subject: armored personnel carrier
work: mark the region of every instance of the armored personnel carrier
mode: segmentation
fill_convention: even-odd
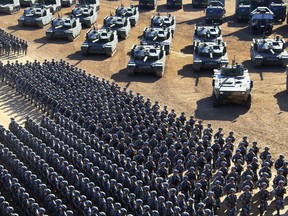
[[[47,25],[50,24],[53,18],[53,16],[49,8],[47,8],[44,6],[34,5],[36,6],[29,7],[24,10],[24,14],[18,20],[19,25],[22,26],[26,25],[31,26],[29,25],[34,25],[38,26],[42,28]]]
[[[141,9],[145,9],[149,8],[147,9],[151,9],[153,10],[157,8],[157,0],[139,0],[139,8]]]
[[[133,45],[131,52],[130,59],[127,66],[128,71],[128,75],[133,75],[136,73],[155,73],[157,77],[163,77],[165,70],[166,62],[166,58],[165,51],[163,46],[157,44],[153,45],[144,45],[140,44],[142,45]]]
[[[219,69],[214,69],[214,74],[212,83],[213,89],[212,98],[213,106],[215,107],[222,103],[231,103],[229,102],[237,103],[245,105],[249,109],[251,106],[251,93],[253,86],[253,82],[250,78],[249,73],[247,68],[242,65],[237,64],[228,65],[224,66]]]
[[[81,50],[83,54],[93,54],[91,53],[98,54],[104,54],[110,57],[115,53],[117,49],[117,45],[118,41],[117,32],[109,29],[101,29],[99,30],[94,28],[87,31],[86,35],[86,39],[81,46]]]
[[[20,6],[23,7],[33,6],[37,1],[35,0],[20,0]]]
[[[115,15],[121,17],[123,16],[129,18],[129,19],[131,26],[132,27],[136,26],[139,20],[139,11],[137,6],[132,5],[129,7],[125,7],[122,5],[118,7],[117,6],[115,13]]]
[[[111,30],[115,30],[117,33],[118,37],[122,39],[126,39],[127,38],[129,34],[131,29],[131,25],[129,20],[130,19],[126,17],[110,16],[106,16],[104,19],[104,24],[102,28],[106,28],[104,29],[110,28]]]
[[[193,47],[195,47],[197,42],[202,42],[206,41],[207,42],[211,42],[217,40],[223,40],[221,33],[221,27],[217,25],[196,25],[195,28],[193,40]]]
[[[45,6],[49,7],[51,12],[54,14],[59,11],[61,10],[61,0],[43,0]]]
[[[167,0],[166,6],[167,4],[167,9],[181,9],[183,4],[182,1],[183,0]]]
[[[75,4],[76,4],[76,0],[61,0],[61,6],[64,7],[69,7]]]
[[[224,16],[226,12],[225,7],[225,1],[223,0],[222,1],[216,0],[211,0],[208,5],[205,12],[206,14],[206,22],[209,24],[214,23],[218,24],[222,24]]]
[[[250,24],[251,32],[253,33],[258,32],[261,34],[268,33],[266,34],[271,34],[273,28],[273,24],[274,14],[269,8],[265,7],[257,7],[256,9],[251,12],[251,20]]]
[[[46,35],[47,39],[58,38],[65,38],[69,40],[70,41],[72,41],[80,35],[82,28],[79,18],[76,18],[72,16],[68,17],[64,17],[66,18],[60,17],[59,17],[53,20],[52,23],[51,27],[46,31]]]
[[[4,13],[11,14],[18,12],[20,9],[20,4],[19,0],[0,0],[0,13]]]
[[[208,4],[208,0],[192,0],[192,7],[195,8],[206,8]]]
[[[276,21],[281,20],[281,22],[285,21],[286,17],[286,4],[281,0],[274,0],[269,4],[269,8],[274,14],[274,20]]]
[[[286,50],[285,49],[285,41],[284,39],[279,37],[279,36],[274,37],[276,38],[271,38],[253,39],[253,41],[251,45],[250,52],[251,60],[254,66],[257,67],[264,65],[270,64],[271,65],[280,65],[284,67],[288,64],[288,54]]]
[[[91,27],[96,21],[98,17],[98,13],[95,9],[95,7],[88,5],[83,5],[79,4],[72,10],[71,14],[75,17],[79,18],[82,25],[83,26]]]
[[[158,13],[157,15],[151,17],[151,27],[156,28],[161,28],[165,26],[166,28],[170,29],[172,33],[172,37],[174,37],[176,26],[176,18],[170,14],[169,14],[166,16],[162,16]]]
[[[235,17],[237,21],[248,21],[250,20],[251,8],[251,0],[236,0],[235,9]]]
[[[149,28],[145,28],[143,34],[141,41],[142,44],[146,44],[150,45],[159,44],[163,46],[165,50],[166,54],[170,54],[171,47],[172,41],[172,34],[170,30],[170,29],[164,27],[162,28],[155,28],[147,27]]]
[[[220,67],[229,63],[227,54],[226,49],[226,43],[220,40],[216,41],[210,42],[198,42],[194,48],[193,61],[193,68],[195,72],[199,71],[202,69],[216,69]]]
[[[99,11],[100,7],[100,5],[99,0],[79,0],[79,4],[82,5],[89,5],[90,7],[94,7],[97,12]]]

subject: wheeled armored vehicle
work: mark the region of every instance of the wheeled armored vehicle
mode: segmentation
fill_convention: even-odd
[[[276,21],[281,20],[281,22],[285,21],[286,17],[286,4],[281,0],[273,0],[269,5],[269,9],[273,12],[274,16],[274,20]]]
[[[192,0],[192,7],[195,8],[206,8],[208,4],[208,0]]]
[[[117,6],[115,13],[115,15],[121,17],[123,16],[129,18],[129,19],[131,26],[132,27],[136,26],[139,20],[139,11],[137,6],[132,5],[129,7],[125,7],[122,5],[118,7]]]
[[[158,12],[158,14],[151,17],[151,27],[156,28],[161,28],[165,26],[166,28],[170,29],[172,33],[172,37],[174,37],[176,28],[176,18],[170,14],[169,14],[166,16],[161,16]]]
[[[153,28],[149,27],[144,29],[143,36],[141,39],[141,43],[150,45],[159,44],[164,47],[166,54],[170,54],[171,47],[172,41],[172,34],[170,30],[170,29],[164,27],[162,28]]]
[[[251,8],[251,0],[236,0],[235,9],[235,17],[237,21],[248,21],[250,20]]]
[[[166,5],[167,5],[167,9],[181,9],[183,4],[182,1],[183,0],[167,0]]]
[[[145,45],[141,44],[139,45],[133,45],[132,49],[131,50],[130,59],[127,66],[128,71],[128,75],[132,75],[136,73],[155,73],[157,77],[163,77],[165,71],[166,61],[166,56],[165,51],[163,46],[157,44],[151,45]]]
[[[47,39],[58,38],[65,38],[69,40],[70,41],[72,41],[80,35],[82,28],[79,18],[76,18],[72,16],[68,17],[59,17],[52,20],[52,24],[50,28],[46,31],[46,35]]]
[[[104,54],[110,57],[116,52],[117,48],[118,41],[117,32],[109,29],[101,29],[99,30],[94,28],[87,31],[86,35],[86,39],[81,46],[81,50],[83,54],[93,54],[91,53],[98,54]]]
[[[267,34],[271,34],[273,28],[273,24],[274,14],[269,8],[265,7],[257,7],[256,9],[251,12],[251,20],[250,24],[251,32],[254,33],[259,32],[261,35],[267,33]]]
[[[42,0],[44,1],[44,5],[50,8],[50,11],[54,14],[59,11],[61,10],[61,0]]]
[[[196,25],[195,28],[193,40],[193,47],[195,47],[197,42],[202,42],[206,41],[207,42],[211,42],[215,40],[223,40],[221,33],[221,27],[217,25]]]
[[[227,44],[221,40],[217,40],[219,41],[207,42],[198,42],[194,48],[193,61],[193,68],[195,72],[199,71],[202,69],[216,69],[220,67],[229,63],[227,54],[226,50]]]
[[[75,4],[76,4],[76,0],[61,0],[61,6],[64,7],[69,7]]]
[[[42,28],[47,25],[50,24],[53,18],[53,16],[50,10],[50,8],[46,8],[45,6],[35,5],[36,6],[29,7],[24,10],[24,14],[18,20],[19,25],[22,26],[26,25],[30,26],[31,25],[38,26]]]
[[[126,17],[110,16],[106,16],[104,19],[104,24],[102,28],[110,28],[111,30],[115,30],[117,33],[118,37],[122,39],[126,39],[127,38],[129,34],[131,29],[131,25],[129,20],[130,19]]]
[[[82,25],[83,26],[91,27],[96,21],[98,17],[98,13],[95,9],[95,7],[88,5],[83,5],[79,4],[72,10],[71,14],[75,17],[79,18]]]
[[[225,7],[225,1],[223,0],[224,1],[215,0],[211,0],[208,5],[205,11],[206,15],[206,23],[211,24],[215,23],[218,24],[222,24],[224,16],[226,12]]]
[[[151,9],[153,10],[157,8],[157,0],[139,0],[139,8],[141,9],[145,9],[149,8],[147,9]]]
[[[17,13],[20,9],[20,4],[19,0],[0,0],[0,13],[4,13],[9,14]]]
[[[263,65],[280,65],[284,67],[288,64],[288,54],[286,50],[285,49],[285,41],[284,39],[279,37],[279,36],[274,37],[276,38],[269,38],[253,39],[250,50],[251,61],[255,67],[259,67]]]
[[[238,64],[234,64],[230,65],[225,65],[218,69],[214,69],[214,74],[212,82],[213,89],[212,98],[213,107],[217,107],[220,103],[237,103],[245,105],[249,109],[251,106],[251,100],[252,98],[251,93],[253,86],[253,82],[250,78],[249,73],[247,68],[242,65]]]
[[[37,1],[38,0],[20,0],[20,6],[23,7],[33,6]]]

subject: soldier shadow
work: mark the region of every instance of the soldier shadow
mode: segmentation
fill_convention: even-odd
[[[187,54],[191,54],[192,56],[193,52],[193,45],[189,45],[187,46],[186,46],[180,50],[182,53]]]
[[[22,54],[16,55],[18,54],[10,54],[9,56],[7,55],[0,55],[0,60],[14,60],[20,58],[24,56],[24,54],[20,53]]]
[[[238,104],[227,104],[219,105],[219,107],[215,108],[212,105],[212,96],[211,96],[204,98],[197,101],[197,107],[195,111],[195,118],[199,119],[208,120],[215,120],[230,121],[235,122],[238,117],[243,114],[247,113],[248,109],[242,105]]]
[[[80,63],[81,61],[86,60],[103,61],[109,58],[111,58],[105,55],[91,54],[84,54],[80,51],[76,51],[76,52],[69,55],[66,57],[70,60],[78,60],[79,62],[74,65],[74,66]]]
[[[249,26],[245,26],[247,27],[242,28],[237,31],[232,32],[232,33],[227,34],[223,34],[223,38],[228,37],[232,37],[230,36],[236,37],[241,41],[252,41],[253,38],[255,38],[255,35],[252,35],[250,31]]]
[[[277,103],[281,111],[287,112],[288,110],[288,91],[286,90],[279,92],[274,95],[274,99],[275,98],[277,99]]]

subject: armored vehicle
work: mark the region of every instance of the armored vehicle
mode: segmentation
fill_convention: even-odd
[[[153,28],[149,27],[144,29],[143,36],[140,43],[145,44],[151,45],[155,44],[159,44],[163,46],[165,50],[166,54],[169,54],[171,49],[172,39],[172,34],[170,30],[170,29],[164,27],[162,28]]]
[[[139,0],[139,7],[140,9],[144,9],[148,8],[149,9],[153,9],[153,10],[157,8],[157,0]]]
[[[181,9],[182,7],[182,3],[183,5],[182,0],[167,0],[167,9],[175,9],[173,8],[177,9]]]
[[[19,0],[0,0],[0,13],[5,13],[12,14],[18,12],[20,9],[20,4]]]
[[[98,14],[94,7],[89,5],[85,5],[79,4],[72,10],[71,14],[76,17],[79,18],[82,25],[83,26],[91,27],[96,21],[98,16]]]
[[[104,19],[104,24],[102,28],[110,28],[111,30],[115,30],[117,33],[118,37],[122,39],[126,39],[128,36],[131,29],[131,25],[129,20],[130,19],[126,17],[110,16],[106,16]]]
[[[213,23],[222,24],[224,16],[226,12],[225,8],[225,4],[224,0],[222,1],[215,0],[211,0],[208,5],[205,12],[206,14],[206,22],[209,24]]]
[[[20,5],[21,7],[25,7],[34,5],[37,1],[35,0],[20,0]]]
[[[163,77],[165,69],[166,61],[166,57],[164,47],[157,44],[153,45],[144,45],[140,44],[142,45],[133,45],[133,46],[131,50],[130,59],[127,66],[129,76],[130,75],[132,75],[136,73],[155,73],[157,77]]]
[[[176,26],[176,18],[170,14],[169,14],[166,16],[162,16],[158,13],[157,15],[151,17],[151,27],[156,28],[161,28],[165,26],[166,28],[170,29],[172,33],[172,37],[174,37]]]
[[[34,5],[36,6],[26,8],[24,11],[24,14],[18,20],[18,22],[20,26],[27,25],[34,25],[38,26],[42,28],[47,25],[50,24],[53,18],[53,16],[49,8],[46,8],[43,6]]]
[[[64,7],[69,7],[75,4],[76,4],[76,0],[61,0],[61,6]]]
[[[235,9],[235,17],[237,21],[248,21],[250,20],[251,8],[251,0],[236,0]]]
[[[192,7],[195,8],[206,8],[208,4],[208,0],[192,0]]]
[[[276,21],[281,20],[283,22],[285,20],[286,16],[286,4],[281,0],[274,0],[269,4],[269,8],[274,14],[274,20]]]
[[[137,7],[133,5],[132,5],[129,7],[124,7],[122,4],[121,6],[116,8],[116,10],[115,15],[121,17],[123,16],[129,18],[130,23],[132,27],[136,26],[137,22],[138,24],[139,18],[139,12],[138,7]]]
[[[253,33],[258,32],[261,34],[268,33],[269,35],[272,31],[273,27],[273,23],[274,15],[272,11],[269,8],[265,7],[257,7],[256,9],[251,12],[251,20],[250,24],[251,32]]]
[[[70,41],[72,41],[80,35],[82,28],[79,18],[76,18],[72,16],[70,17],[65,17],[67,18],[59,17],[57,18],[52,21],[52,24],[50,28],[46,31],[46,35],[47,39],[58,38],[66,38]]]
[[[88,5],[92,7],[92,6],[96,8],[94,9],[97,11],[99,11],[100,7],[100,5],[99,0],[79,0],[79,4],[84,5]]]
[[[82,45],[81,46],[81,50],[83,54],[93,54],[91,53],[100,54],[104,54],[110,57],[116,52],[117,46],[118,41],[117,32],[109,29],[101,29],[99,30],[94,28],[87,31],[86,35],[86,39]]]
[[[61,0],[42,0],[44,1],[44,5],[50,8],[51,12],[54,14],[59,11],[61,10]]]
[[[213,88],[212,99],[214,108],[221,103],[228,103],[230,102],[242,104],[246,106],[249,109],[251,105],[251,93],[253,86],[253,82],[250,78],[249,73],[247,68],[242,65],[237,64],[227,65],[222,67],[218,69],[214,69],[214,74],[212,84]]]
[[[215,40],[222,40],[221,29],[221,27],[217,25],[199,25],[195,26],[195,29],[193,41],[193,47],[195,47],[197,42],[202,42],[206,41],[207,42],[211,42]]]
[[[198,42],[194,48],[193,61],[193,68],[195,72],[199,71],[202,69],[216,69],[224,65],[226,65],[230,62],[228,62],[228,58],[226,50],[226,43],[220,40],[212,42]]]
[[[274,37],[276,38],[271,38],[253,39],[253,41],[251,45],[250,52],[251,60],[254,66],[257,67],[264,65],[270,64],[271,65],[280,65],[284,67],[288,64],[288,54],[286,50],[285,49],[285,40],[281,38],[278,36]]]

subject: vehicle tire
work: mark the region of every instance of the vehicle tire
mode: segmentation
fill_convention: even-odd
[[[245,101],[245,105],[248,109],[248,111],[251,107],[252,99],[252,97],[250,93],[249,95],[246,102]]]
[[[164,75],[164,69],[161,70],[156,72],[156,76],[160,78],[162,78]]]
[[[213,93],[212,98],[212,106],[214,107],[218,107],[219,106],[219,102],[215,94],[216,93]]]

